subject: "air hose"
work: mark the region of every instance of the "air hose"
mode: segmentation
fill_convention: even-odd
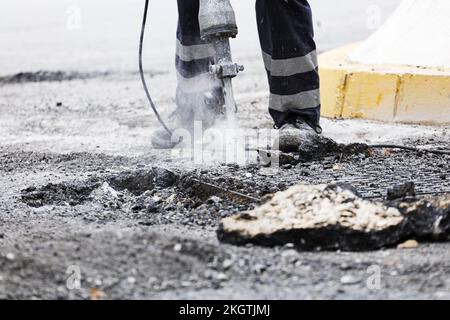
[[[153,111],[157,119],[164,129],[172,136],[172,132],[163,120],[160,115],[154,103],[148,88],[144,73],[143,66],[143,48],[144,42],[145,32],[147,21],[148,10],[149,4],[149,0],[145,0],[145,5],[140,37],[139,48],[139,67],[140,75],[143,86],[145,92],[151,108]]]

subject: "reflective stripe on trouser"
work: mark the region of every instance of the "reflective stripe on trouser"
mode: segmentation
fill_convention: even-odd
[[[177,91],[177,105],[180,106],[187,101],[183,98],[188,94],[199,94],[219,88],[220,84],[209,72],[209,65],[214,62],[214,56],[215,52],[212,44],[206,41],[200,40],[200,33],[198,21],[199,5],[199,0],[178,0],[178,5],[179,19],[177,32],[176,53],[176,65],[178,82]]]
[[[256,7],[259,35],[269,82],[270,92],[269,111],[278,127],[300,115],[313,125],[318,125],[320,118],[320,104],[319,81],[317,64],[316,47],[313,37],[313,30],[311,8],[306,0],[256,0]],[[214,60],[214,49],[211,44],[200,39],[200,34],[198,20],[199,0],[178,0],[179,21],[177,35],[177,46],[176,65],[178,76],[178,82],[177,97],[182,97],[184,93],[207,91],[218,87],[219,85],[208,72],[209,66]],[[183,103],[178,99],[177,104]]]
[[[257,21],[261,46],[263,53],[263,58],[269,80],[270,92],[269,109],[277,127],[292,120],[296,116],[300,116],[314,126],[318,125],[320,120],[320,90],[316,46],[314,36],[311,8],[306,0],[256,0]]]

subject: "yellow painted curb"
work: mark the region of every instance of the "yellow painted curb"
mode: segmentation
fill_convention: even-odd
[[[322,54],[319,59],[321,82],[322,116],[332,118],[361,118],[375,120],[410,123],[439,124],[450,124],[450,69],[424,68],[409,66],[397,66],[383,65],[379,66],[356,63],[349,61],[348,54],[357,44],[353,44]]]

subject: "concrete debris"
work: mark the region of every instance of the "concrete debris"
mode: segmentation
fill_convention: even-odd
[[[406,238],[428,238],[433,239],[447,237],[450,233],[450,196],[429,200],[423,200],[412,203],[390,203],[374,202],[362,199],[349,186],[333,184],[334,185],[297,185],[283,192],[276,193],[270,201],[255,209],[222,220],[218,232],[219,239],[223,242],[240,245],[251,243],[266,246],[275,246],[293,243],[298,250],[341,250],[352,251],[369,250],[396,245]]]
[[[416,194],[415,186],[414,182],[408,182],[394,187],[387,190],[387,200],[394,200],[408,197],[409,196],[413,197],[417,195]]]
[[[137,197],[132,201],[131,210],[137,212],[141,212],[154,213],[158,211],[159,207],[157,203],[153,198],[150,191],[145,191],[142,195]]]
[[[338,143],[332,139],[324,136],[318,136],[313,144],[302,145],[298,150],[299,156],[301,161],[307,161],[320,160],[326,157],[334,155],[348,156],[352,155],[363,154],[369,155],[370,149],[367,144],[354,143],[350,144],[342,144]]]
[[[450,193],[443,196],[429,199],[424,199],[413,202],[401,202],[396,205],[402,213],[407,218],[407,225],[404,232],[410,235],[409,239],[428,239],[439,241],[449,240],[450,236]],[[405,235],[404,239],[408,239]]]
[[[343,158],[345,156],[347,157],[357,155],[361,155],[370,156],[373,151],[367,144],[356,143],[350,144],[340,144],[329,138],[322,136],[317,136],[312,144],[302,144],[296,152],[286,152],[274,150],[253,149],[249,149],[249,151],[256,151],[260,158],[261,165],[273,166],[274,164],[279,166],[290,165],[296,165],[302,162],[318,161],[331,156],[339,157]]]
[[[132,276],[127,277],[127,280],[126,280],[128,284],[133,285],[137,282],[136,278]]]
[[[15,255],[12,253],[7,253],[6,255],[6,259],[11,261],[15,260]]]
[[[351,285],[359,283],[362,281],[361,278],[358,278],[351,275],[344,275],[340,280],[341,284],[346,285]]]
[[[104,300],[106,296],[106,294],[102,291],[96,288],[91,288],[89,296],[90,300],[96,301],[100,300]]]
[[[150,170],[141,170],[126,172],[111,177],[108,182],[115,189],[121,191],[125,189],[136,195],[141,195],[145,192],[154,189],[156,185],[165,188],[173,186],[178,181],[178,176],[174,173],[168,170],[159,167],[155,167]]]
[[[51,205],[64,206],[74,206],[81,205],[94,199],[107,204],[115,209],[122,208],[125,202],[131,202],[131,209],[134,211],[144,211],[153,212],[157,211],[156,200],[151,197],[151,191],[158,187],[163,188],[168,188],[174,186],[177,182],[179,178],[176,174],[171,171],[158,167],[154,167],[149,170],[144,170],[128,171],[110,175],[106,177],[92,178],[85,181],[75,183],[63,182],[59,184],[50,183],[39,188],[32,186],[21,191],[21,200],[31,207],[38,208]]]
[[[21,198],[24,203],[31,207],[37,208],[49,205],[68,205],[73,206],[81,204],[88,200],[90,194],[98,187],[98,183],[93,183],[89,181],[84,184],[73,185],[68,183],[55,184],[51,183],[44,186],[38,189],[33,186],[22,191]]]
[[[398,249],[413,249],[418,247],[419,245],[419,243],[415,240],[409,240],[403,243],[398,245]]]

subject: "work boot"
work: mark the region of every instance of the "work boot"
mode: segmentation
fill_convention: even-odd
[[[204,93],[194,93],[188,94],[177,92],[177,109],[173,112],[169,118],[168,127],[173,134],[169,133],[166,129],[160,128],[153,133],[151,140],[153,147],[160,149],[171,149],[178,145],[182,139],[176,132],[181,129],[188,133],[193,137],[194,131],[194,126],[196,121],[201,121],[203,130],[210,128],[220,119],[224,117],[224,98],[222,88],[216,88]]]
[[[276,141],[275,147],[279,147],[279,151],[286,153],[296,153],[298,152],[302,155],[307,155],[314,151],[317,147],[320,142],[320,136],[321,130],[318,126],[318,132],[303,119],[298,117],[295,120],[285,124],[279,129],[279,135]]]
[[[172,149],[175,147],[182,141],[181,136],[177,136],[173,133],[169,133],[165,128],[161,128],[153,132],[151,139],[152,146],[156,149]]]

